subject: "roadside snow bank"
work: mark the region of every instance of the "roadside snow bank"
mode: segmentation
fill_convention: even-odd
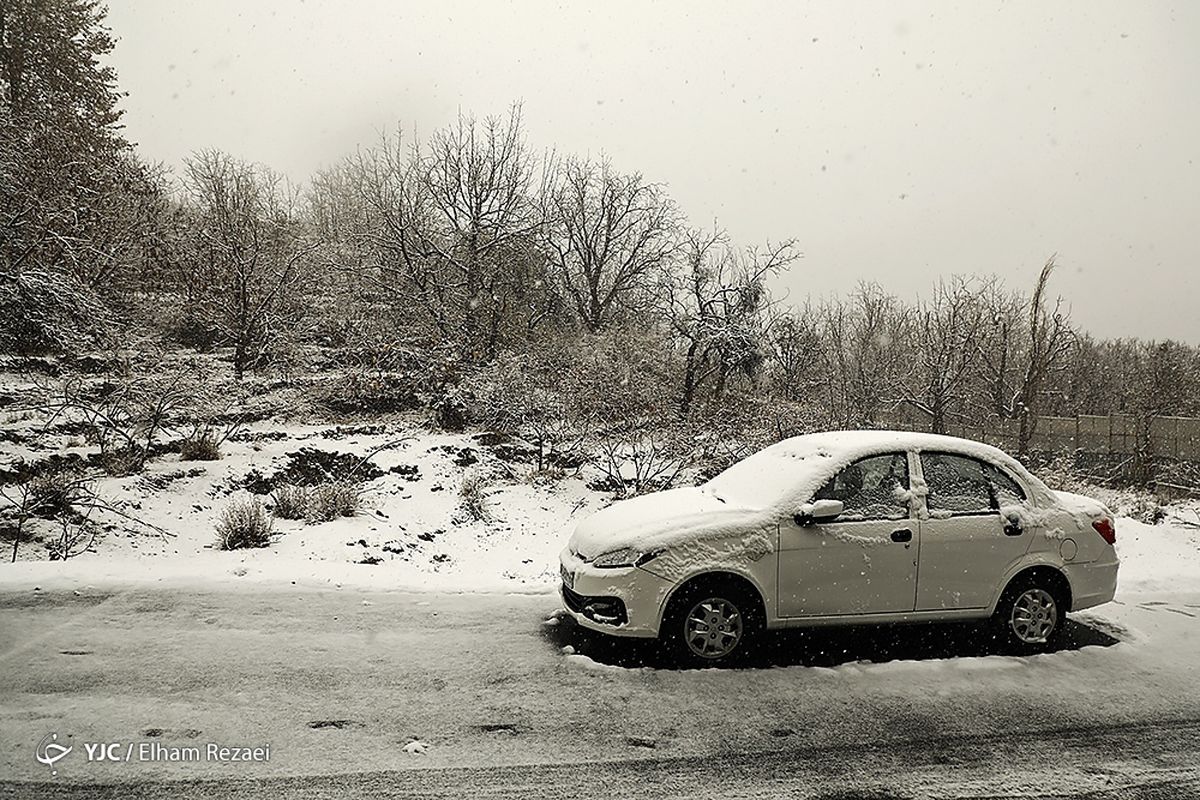
[[[1116,548],[1121,561],[1118,579],[1118,599],[1125,593],[1196,591],[1200,586],[1200,523],[1200,506],[1174,506],[1168,509],[1166,518],[1161,524],[1151,525],[1126,517],[1119,517],[1116,522],[1117,537]]]
[[[550,592],[558,581],[558,555],[576,522],[608,502],[608,495],[590,490],[580,477],[533,481],[530,464],[500,458],[497,451],[468,434],[441,434],[379,425],[356,430],[311,426],[256,426],[238,441],[225,443],[221,461],[181,463],[175,455],[153,461],[143,474],[124,478],[102,477],[96,481],[96,493],[127,516],[96,514],[105,529],[91,551],[64,562],[48,562],[44,543],[23,543],[18,564],[0,564],[0,584],[6,588],[65,587],[92,584],[171,584],[242,583],[449,591]],[[273,484],[302,468],[319,470],[322,452],[332,454],[329,462],[369,458],[371,479],[363,483],[358,514],[323,523],[275,519],[275,539],[269,548],[229,551],[216,550],[215,524],[226,506],[255,492],[269,506]],[[459,492],[465,481],[479,479],[479,502],[471,509]],[[38,522],[41,536],[54,536],[54,525]]]

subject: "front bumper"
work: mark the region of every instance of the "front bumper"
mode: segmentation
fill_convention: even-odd
[[[560,557],[560,564],[563,580],[560,591],[566,610],[581,627],[618,636],[652,638],[658,635],[662,609],[673,583],[636,567],[603,569],[593,567],[565,548]]]

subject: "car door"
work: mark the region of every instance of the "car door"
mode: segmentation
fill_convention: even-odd
[[[921,611],[987,608],[995,595],[998,582],[1011,564],[1028,550],[1033,535],[1001,516],[1001,508],[1024,501],[1023,491],[1013,479],[993,465],[961,454],[921,452],[919,464],[927,492],[924,499],[928,514],[920,523],[921,552],[919,560],[916,610]]]
[[[843,513],[832,521],[805,525],[789,518],[780,523],[778,606],[780,617],[804,617],[913,611],[915,601],[917,556],[919,548],[918,526],[910,508],[909,456],[902,452],[869,457],[853,463],[831,478],[811,499],[841,500],[844,505]]]

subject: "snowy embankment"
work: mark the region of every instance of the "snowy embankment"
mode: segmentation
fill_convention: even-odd
[[[580,476],[544,478],[535,473],[530,454],[519,445],[468,434],[434,434],[405,426],[364,427],[292,426],[255,427],[223,445],[220,461],[181,461],[173,454],[151,461],[141,476],[97,479],[94,491],[121,514],[98,511],[92,517],[105,526],[91,550],[64,562],[48,561],[44,542],[22,543],[17,564],[0,564],[0,583],[10,588],[59,587],[106,583],[233,583],[314,586],[358,586],[375,589],[544,592],[554,588],[558,555],[576,521],[607,503],[611,495],[590,490]],[[274,519],[274,541],[268,548],[227,551],[217,549],[216,528],[222,510],[288,470],[311,473],[322,468],[321,453],[340,454],[348,461],[362,459],[373,477],[362,483],[358,514],[326,522]],[[465,481],[480,481],[483,516],[473,514],[459,492]],[[55,533],[56,525],[36,521],[33,531],[44,540]],[[62,455],[88,452],[81,444],[58,449]],[[13,452],[13,456],[30,458],[46,454]],[[273,500],[267,492],[258,496],[269,505]]]

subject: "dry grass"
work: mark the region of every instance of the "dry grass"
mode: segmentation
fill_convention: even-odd
[[[223,511],[217,525],[218,547],[223,550],[229,550],[268,547],[274,535],[273,518],[266,510],[261,500],[256,497],[233,500]]]

